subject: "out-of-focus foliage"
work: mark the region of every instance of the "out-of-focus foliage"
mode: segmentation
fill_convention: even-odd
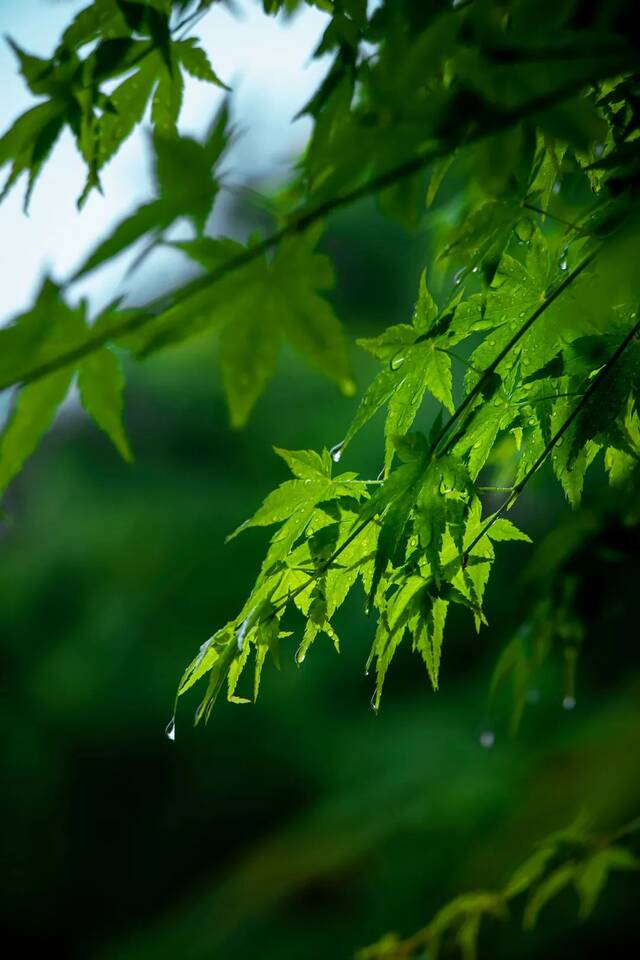
[[[443,942],[452,943],[466,960],[475,960],[481,925],[484,919],[491,917],[503,920],[507,918],[511,901],[526,895],[523,920],[524,929],[533,929],[544,906],[570,886],[578,895],[580,915],[587,918],[596,904],[610,873],[615,870],[640,870],[640,860],[626,847],[619,842],[640,830],[640,821],[636,820],[619,830],[613,838],[594,838],[581,821],[546,838],[534,853],[515,870],[502,889],[495,891],[479,891],[461,895],[439,911],[428,926],[404,941],[393,935],[387,935],[382,940],[358,953],[359,960],[374,960],[385,957],[408,957],[424,955],[425,948],[434,959],[440,954]]]
[[[228,104],[222,106],[202,144],[178,134],[183,72],[221,85],[196,37],[185,37],[212,2],[94,0],[70,25],[50,60],[39,60],[15,48],[28,88],[43,101],[24,114],[0,140],[0,164],[11,165],[4,193],[27,172],[27,200],[62,127],[70,126],[88,170],[81,201],[100,184],[100,171],[151,106],[157,196],[120,223],[64,284],[46,281],[33,308],[0,332],[0,389],[14,389],[13,405],[0,441],[0,490],[5,490],[46,432],[77,374],[81,403],[126,459],[132,457],[123,426],[120,351],[139,358],[197,339],[216,338],[231,425],[243,426],[274,372],[281,347],[287,343],[350,397],[356,389],[342,327],[326,295],[334,283],[330,259],[318,250],[325,224],[334,212],[373,194],[383,211],[409,232],[434,217],[434,248],[419,279],[413,312],[358,341],[381,365],[332,449],[276,449],[292,473],[238,529],[276,526],[253,588],[237,614],[203,643],[179,683],[178,698],[206,679],[195,721],[208,718],[221,690],[236,704],[256,699],[266,659],[281,666],[281,650],[295,633],[298,665],[321,634],[341,649],[336,621],[355,589],[376,624],[366,670],[375,666],[374,709],[379,707],[384,680],[404,641],[422,658],[433,690],[439,688],[447,624],[463,608],[477,632],[489,621],[485,595],[504,541],[530,541],[529,531],[506,516],[547,460],[572,508],[581,504],[588,469],[602,460],[625,525],[637,521],[631,498],[640,462],[638,273],[639,184],[638,37],[631,3],[470,0],[459,3],[344,0],[310,3],[328,13],[317,55],[331,58],[326,77],[305,107],[314,129],[294,175],[273,202],[273,232],[251,235],[246,244],[206,233],[212,208],[225,183],[224,156],[230,137]],[[611,868],[636,865],[631,851],[579,835],[580,853],[564,858],[556,837],[531,861],[541,868],[499,892],[456,899],[412,939],[385,938],[369,955],[408,956],[442,942],[473,958],[483,915],[501,915],[508,901],[530,890],[524,925],[530,927],[544,904],[571,883],[578,889],[584,913],[595,902]],[[511,728],[519,728],[529,692],[552,651],[563,651],[565,708],[576,703],[575,671],[586,628],[576,602],[582,578],[564,569],[576,544],[565,552],[556,550],[526,602],[520,625],[496,664],[490,694],[498,698],[508,681],[512,691]],[[89,323],[86,305],[72,306],[74,282],[144,239],[143,257],[167,242],[202,266],[203,274],[135,309],[116,301]],[[337,466],[379,411],[385,416],[378,468],[363,476]],[[293,14],[300,3],[264,3],[266,14]],[[169,233],[186,219],[194,236],[176,243]]]

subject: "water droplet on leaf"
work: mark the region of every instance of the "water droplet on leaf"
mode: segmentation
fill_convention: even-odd
[[[356,384],[354,380],[350,378],[341,381],[340,385],[341,393],[346,397],[351,397],[355,395],[357,389]]]
[[[529,218],[523,218],[516,223],[515,230],[516,237],[520,243],[529,243],[534,233],[534,225]]]
[[[495,733],[491,730],[485,730],[480,734],[479,741],[480,745],[485,749],[489,749],[493,747],[495,742]]]
[[[395,371],[401,367],[404,362],[405,357],[397,354],[390,360],[390,365],[391,369]]]
[[[172,718],[165,728],[165,734],[170,741],[175,741],[176,737],[176,729],[175,718]]]

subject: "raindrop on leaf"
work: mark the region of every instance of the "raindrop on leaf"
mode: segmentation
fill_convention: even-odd
[[[520,243],[529,243],[534,233],[534,225],[529,218],[523,218],[516,223],[515,230],[516,237]]]

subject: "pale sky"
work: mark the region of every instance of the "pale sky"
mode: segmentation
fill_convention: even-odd
[[[290,122],[320,81],[328,64],[311,59],[326,20],[325,15],[308,7],[288,23],[263,16],[258,2],[234,0],[242,12],[242,19],[234,18],[227,10],[216,6],[194,29],[219,76],[233,88],[234,121],[245,130],[229,158],[230,178],[237,182],[282,172],[303,145],[310,129],[308,119]],[[68,276],[98,239],[102,238],[123,215],[152,194],[147,143],[144,131],[138,128],[103,173],[104,198],[94,192],[79,215],[75,203],[84,181],[84,168],[69,133],[60,139],[36,185],[27,217],[22,210],[25,185],[23,179],[0,206],[0,324],[30,305],[35,290],[45,272],[60,280]],[[0,0],[0,37],[11,36],[24,50],[43,56],[50,54],[71,14],[87,4],[76,0]],[[17,71],[15,56],[4,40],[0,40],[0,130],[3,134],[14,119],[34,102]],[[180,131],[198,136],[206,129],[222,95],[217,88],[188,78],[180,124]],[[127,261],[124,257],[73,289],[89,296],[93,306],[103,304],[117,294]],[[141,284],[161,268],[165,282],[178,275],[183,263],[170,254],[161,253],[139,273]],[[2,184],[9,168],[0,172]]]

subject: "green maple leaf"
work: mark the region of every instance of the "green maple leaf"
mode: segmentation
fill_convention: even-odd
[[[156,185],[158,193],[157,199],[143,205],[117,225],[110,236],[93,251],[73,276],[73,281],[77,280],[124,251],[142,238],[149,235],[156,241],[180,217],[188,217],[199,232],[203,230],[218,192],[218,185],[212,173],[212,168],[228,145],[227,120],[227,108],[223,108],[215,120],[211,131],[202,144],[188,137],[156,135],[153,140]]]
[[[246,422],[256,400],[273,374],[281,347],[287,342],[313,367],[338,384],[344,395],[351,395],[355,389],[341,325],[330,304],[322,294],[333,286],[333,275],[328,259],[315,250],[322,228],[319,224],[302,235],[288,238],[282,242],[273,258],[255,256],[243,268],[223,275],[210,289],[205,288],[168,310],[140,336],[129,342],[137,352],[144,354],[211,330],[217,331],[220,339],[219,357],[232,426],[239,427]],[[205,238],[176,244],[177,248],[211,271],[223,268],[226,261],[242,254],[245,248],[232,241]]]
[[[206,55],[193,38],[172,41],[170,25],[171,5],[114,0],[98,0],[79,13],[66,31],[53,57],[49,61],[32,56],[10,41],[20,64],[21,72],[31,92],[46,101],[24,113],[0,139],[0,166],[12,164],[0,200],[25,171],[28,175],[25,208],[29,202],[36,179],[63,129],[69,127],[88,169],[87,183],[78,201],[82,206],[92,188],[100,188],[100,171],[143,118],[148,102],[152,101],[151,117],[156,133],[166,136],[174,133],[182,102],[183,72],[209,83],[227,89],[211,66]],[[103,91],[102,84],[127,75],[108,95]],[[82,58],[79,49],[92,42],[95,46]]]
[[[108,435],[124,458],[130,460],[131,454],[122,422],[122,395],[124,383],[118,358],[107,345],[93,351],[79,361],[71,360],[65,364],[56,364],[59,357],[82,349],[91,333],[86,320],[86,306],[82,302],[78,308],[70,308],[62,298],[60,288],[49,280],[45,280],[32,310],[17,318],[0,332],[0,345],[3,361],[0,365],[0,377],[5,373],[10,383],[19,383],[23,377],[28,383],[18,388],[10,415],[0,439],[0,493],[4,491],[26,460],[33,452],[51,424],[77,372],[82,404],[100,428]],[[52,365],[52,371],[31,381],[31,370]],[[110,307],[95,322],[108,327],[112,317]]]

